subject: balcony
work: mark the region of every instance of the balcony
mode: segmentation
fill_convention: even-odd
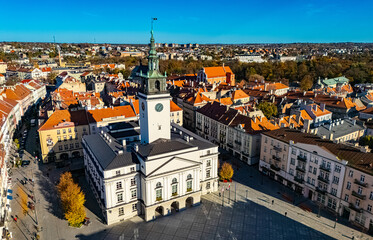
[[[363,195],[358,193],[354,191],[352,191],[352,195],[362,200],[365,200],[366,199],[366,195]]]
[[[326,194],[327,192],[328,191],[319,187],[316,187],[316,191],[322,194]]]
[[[277,146],[274,146],[273,149],[278,152],[281,152],[282,150],[283,149]]]
[[[162,197],[156,197],[156,201],[162,201]]]
[[[270,168],[275,171],[280,171],[281,169],[281,168],[276,166],[272,164],[271,163]]]
[[[358,212],[360,213],[364,210],[362,209],[358,206],[355,205],[351,203],[349,204],[349,208],[357,212]]]
[[[304,183],[304,179],[302,177],[296,176],[294,177],[294,181],[299,182],[297,183],[303,184]]]
[[[305,168],[300,166],[296,166],[296,170],[300,171],[304,173],[306,172]]]
[[[322,164],[320,166],[321,171],[322,170],[328,172],[330,172],[330,168]]]
[[[282,160],[278,157],[274,155],[273,154],[273,159],[277,161],[281,161]]]
[[[318,176],[318,180],[319,180],[325,183],[329,184],[329,180],[325,178],[320,175]]]
[[[364,187],[367,187],[368,185],[368,183],[362,182],[360,180],[356,179],[355,178],[354,183]]]
[[[192,188],[187,188],[187,192],[191,192],[192,190]]]
[[[307,157],[305,156],[298,155],[297,158],[299,161],[306,162],[307,161]]]

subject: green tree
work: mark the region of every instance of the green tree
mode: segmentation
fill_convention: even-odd
[[[258,106],[258,107],[268,119],[272,116],[276,116],[277,114],[277,108],[275,104],[268,102],[261,102]]]
[[[220,178],[224,180],[229,180],[233,177],[234,171],[231,164],[230,164],[226,162],[224,162],[222,166],[219,175],[220,173]]]
[[[300,85],[301,89],[305,91],[309,90],[313,85],[313,81],[311,76],[309,75],[307,75],[301,80]]]
[[[71,226],[77,227],[81,226],[86,216],[85,207],[84,209],[85,198],[84,194],[79,186],[73,181],[72,176],[70,172],[66,172],[61,175],[59,184],[58,184],[57,188],[65,215],[65,217],[68,221]]]
[[[362,146],[369,146],[369,148],[373,149],[373,136],[371,135],[366,135],[368,136],[364,136],[359,139],[359,144]]]

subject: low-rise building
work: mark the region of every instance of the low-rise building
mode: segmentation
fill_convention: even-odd
[[[198,82],[202,82],[210,84],[217,83],[222,83],[224,82],[229,84],[233,86],[235,85],[235,76],[229,66],[226,66],[222,65],[224,66],[214,67],[205,67],[201,70],[199,72],[197,76],[197,80]]]

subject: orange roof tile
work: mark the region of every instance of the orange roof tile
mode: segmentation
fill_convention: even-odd
[[[57,110],[52,114],[44,124],[40,127],[38,131],[51,130],[51,129],[62,128],[66,127],[66,123],[70,122],[74,123],[74,126],[79,126],[86,125],[90,124],[88,122],[87,115],[85,110],[74,111],[62,110]]]
[[[233,73],[229,66],[221,66],[217,67],[205,67],[204,70],[206,74],[207,78],[224,77],[226,76],[226,73]]]
[[[182,111],[182,109],[175,103],[171,100],[170,103],[170,112]]]
[[[243,90],[239,89],[240,90],[237,90],[232,93],[232,97],[233,101],[240,99],[246,98],[250,98],[249,97]]]
[[[124,116],[125,118],[129,118],[136,117],[136,115],[134,111],[130,105],[125,105],[127,106],[121,106],[109,108],[90,110],[88,112],[89,122],[99,122],[106,118],[116,117],[120,116]]]

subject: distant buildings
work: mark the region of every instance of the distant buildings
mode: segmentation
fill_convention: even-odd
[[[202,70],[198,72],[197,79],[198,82],[203,82],[207,84],[222,83],[227,83],[233,86],[235,85],[235,76],[229,66],[224,66],[224,65],[220,67],[206,67],[202,69]]]

